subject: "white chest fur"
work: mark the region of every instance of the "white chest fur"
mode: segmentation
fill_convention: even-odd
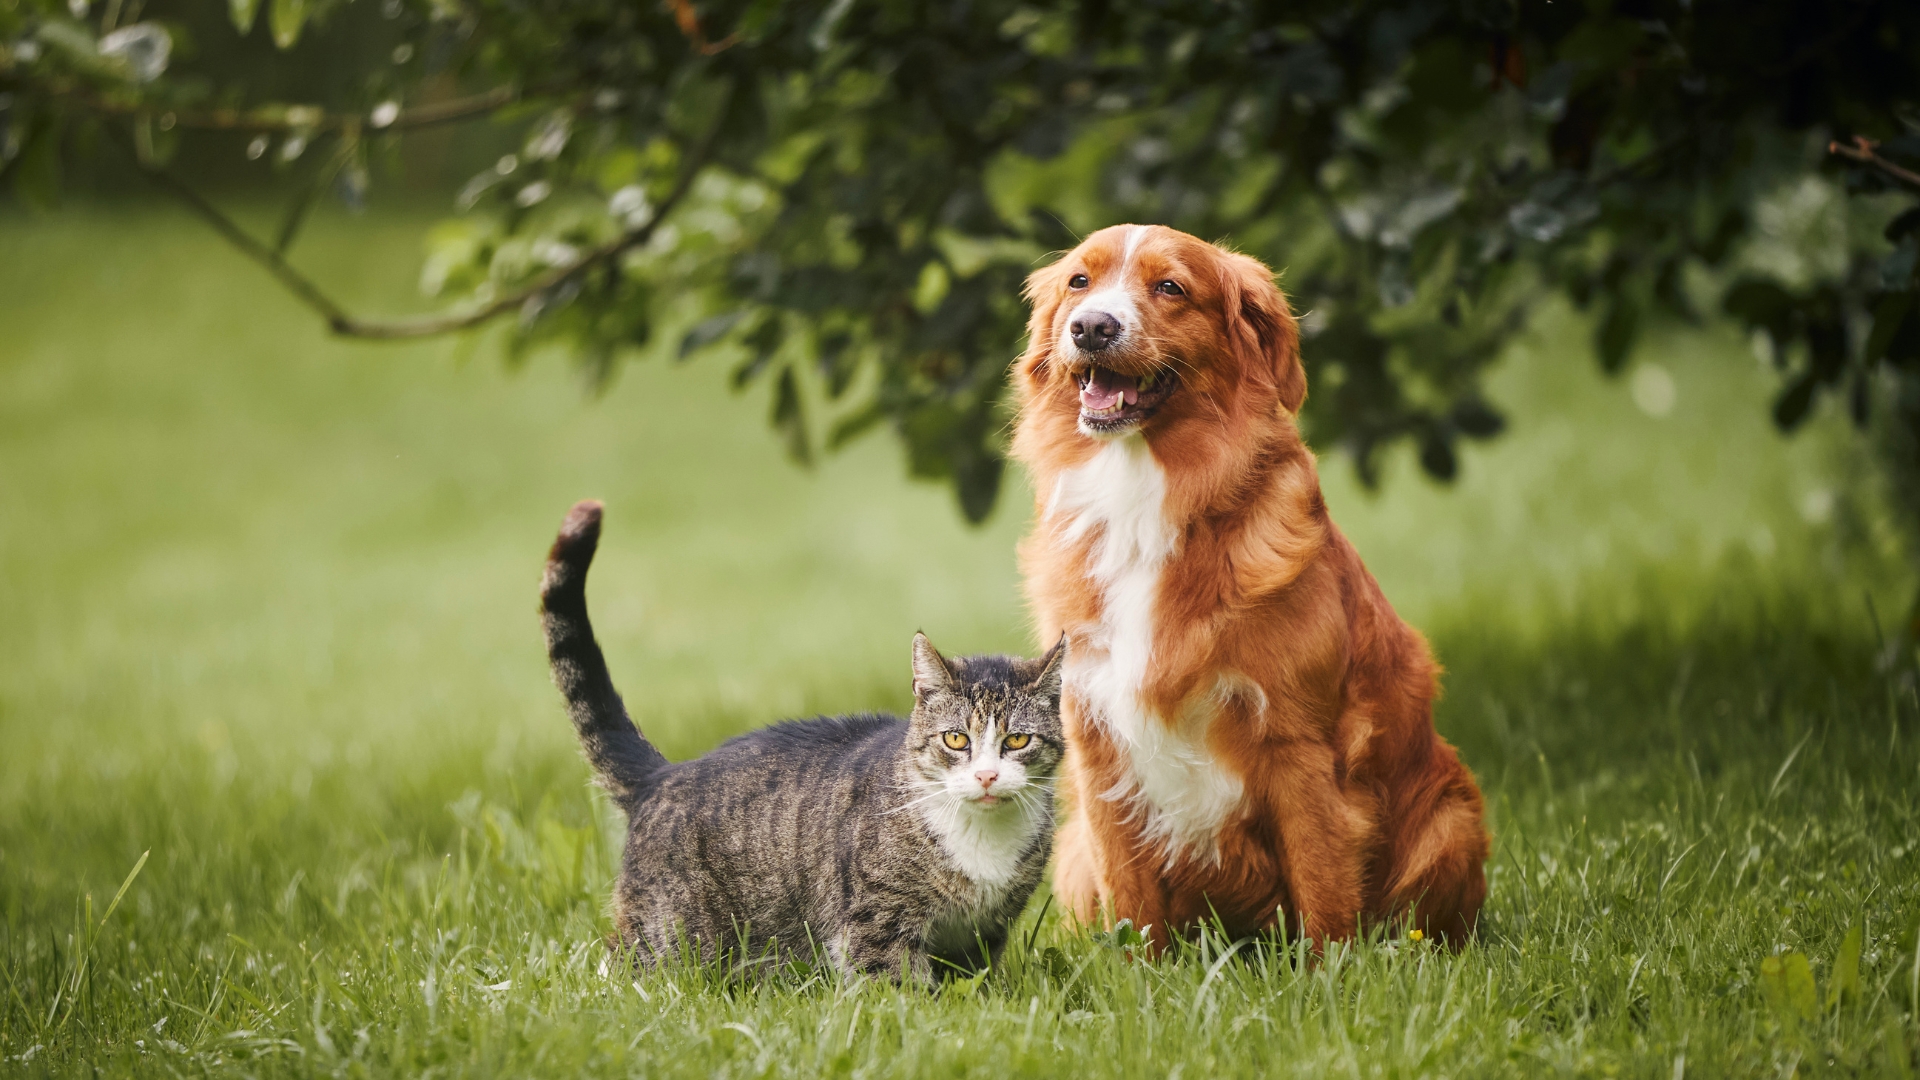
[[[1035,800],[1018,800],[987,810],[950,797],[945,788],[934,788],[921,813],[952,862],[972,881],[971,891],[959,899],[962,906],[935,920],[925,931],[924,945],[935,952],[954,953],[972,946],[987,919],[995,917],[1020,866],[1020,857],[1032,848],[1040,831],[1052,828],[1052,816]]]
[[[1109,734],[1128,761],[1128,775],[1100,797],[1132,803],[1151,842],[1165,847],[1169,861],[1181,854],[1217,859],[1216,836],[1220,827],[1241,803],[1241,780],[1214,760],[1204,742],[1216,710],[1211,697],[1188,703],[1170,723],[1145,705],[1140,695],[1155,641],[1154,607],[1164,570],[1177,545],[1177,533],[1165,517],[1166,476],[1142,438],[1136,435],[1109,442],[1091,461],[1061,476],[1046,511],[1060,543],[1078,545],[1097,530],[1088,565],[1089,576],[1100,590],[1103,611],[1096,625],[1078,628],[1065,673],[1065,688]]]

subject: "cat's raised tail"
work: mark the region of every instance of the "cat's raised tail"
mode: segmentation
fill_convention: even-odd
[[[652,788],[654,774],[666,764],[665,758],[638,732],[614,687],[588,617],[584,583],[598,544],[603,508],[599,501],[579,501],[570,511],[549,553],[542,585],[542,617],[553,679],[566,701],[568,712],[598,781],[629,814]]]

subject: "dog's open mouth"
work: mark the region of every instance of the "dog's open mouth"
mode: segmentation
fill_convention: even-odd
[[[1176,388],[1178,380],[1173,369],[1163,369],[1141,376],[1128,375],[1095,365],[1075,374],[1080,394],[1080,423],[1086,429],[1097,432],[1118,431],[1139,423],[1151,416]]]

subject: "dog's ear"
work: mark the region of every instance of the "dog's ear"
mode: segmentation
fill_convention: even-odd
[[[1271,270],[1257,260],[1237,253],[1221,252],[1222,295],[1229,339],[1245,373],[1268,382],[1277,391],[1281,405],[1290,413],[1298,413],[1307,395],[1306,377],[1298,352],[1298,328],[1285,296],[1275,284]]]
[[[1023,293],[1032,308],[1027,330],[1028,343],[1026,351],[1016,362],[1016,368],[1026,381],[1028,389],[1037,389],[1051,377],[1050,364],[1056,343],[1054,323],[1065,289],[1066,262],[1064,258],[1033,272],[1026,280]]]

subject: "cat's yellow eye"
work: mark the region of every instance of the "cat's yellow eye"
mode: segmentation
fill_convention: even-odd
[[[1003,749],[1010,751],[1017,751],[1023,749],[1030,743],[1032,736],[1028,732],[1008,735],[1003,743]]]
[[[948,748],[958,751],[966,749],[970,743],[969,735],[959,731],[946,731],[943,736],[943,741]]]

